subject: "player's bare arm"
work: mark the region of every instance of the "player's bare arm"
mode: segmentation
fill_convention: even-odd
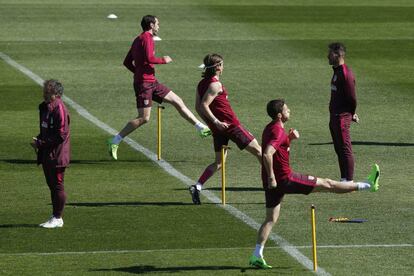
[[[171,57],[169,56],[163,56],[163,58],[166,64],[171,63],[173,61]]]
[[[353,122],[358,123],[359,123],[359,119],[360,121],[358,114],[354,113],[356,114],[353,114],[352,119]]]
[[[297,139],[299,139],[300,136],[298,131],[295,129],[291,128],[289,131],[289,135],[288,136],[290,141]]]
[[[267,176],[268,176],[268,187],[269,189],[276,188],[277,186],[277,182],[276,182],[274,173],[273,168],[273,156],[276,152],[276,149],[271,145],[267,145],[263,153],[263,164],[265,168]]]
[[[222,91],[222,87],[221,83],[217,82],[215,82],[210,84],[209,88],[202,98],[200,106],[200,109],[204,117],[214,123],[218,129],[223,130],[229,127],[229,124],[219,121],[214,115],[211,111],[211,110],[209,106],[213,101]]]

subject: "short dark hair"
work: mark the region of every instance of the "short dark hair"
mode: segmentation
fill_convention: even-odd
[[[282,113],[284,104],[285,104],[285,100],[283,99],[276,99],[268,102],[267,107],[267,112],[269,116],[273,119],[277,118],[277,114]]]
[[[151,15],[147,15],[143,17],[141,21],[141,26],[143,30],[143,31],[147,31],[151,29],[150,23],[155,24],[156,22],[156,16]]]
[[[219,65],[223,62],[223,58],[221,55],[214,53],[213,54],[209,54],[204,57],[203,63],[205,67],[205,71],[202,73],[202,77],[205,78],[210,78],[216,75],[217,67]]]
[[[43,90],[49,94],[55,95],[59,97],[60,97],[63,95],[64,89],[63,85],[59,81],[52,79],[44,81],[44,83]]]
[[[346,51],[346,48],[344,44],[340,42],[333,42],[328,45],[329,50],[339,55],[345,55]]]

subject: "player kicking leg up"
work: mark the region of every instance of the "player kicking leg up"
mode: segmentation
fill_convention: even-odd
[[[194,125],[197,131],[201,137],[206,137],[212,134],[209,128],[198,120],[194,115],[187,107],[184,103],[181,98],[172,91],[168,91],[163,97],[158,92],[157,97],[153,97],[155,101],[160,103],[164,101],[171,104],[176,108],[180,115],[190,123]],[[108,150],[113,159],[117,160],[117,151],[120,143],[122,139],[138,128],[145,124],[149,122],[150,117],[151,113],[151,106],[147,107],[138,107],[138,117],[129,121],[126,125],[117,135],[112,138],[108,140]],[[137,97],[137,106],[142,106],[142,104],[139,104],[141,97]],[[148,106],[152,101],[143,99],[142,103],[148,102]],[[154,90],[153,94],[154,96],[156,92]]]
[[[267,111],[272,120],[266,127],[263,132],[262,148],[263,152],[262,177],[262,182],[265,193],[266,209],[266,217],[258,232],[255,250],[249,260],[249,264],[258,268],[267,269],[271,268],[264,259],[263,254],[263,249],[275,223],[277,222],[280,212],[280,208],[282,200],[285,194],[303,194],[307,195],[313,192],[322,192],[345,193],[356,191],[360,191],[369,190],[373,192],[377,191],[379,187],[380,170],[378,165],[374,164],[370,173],[366,181],[360,182],[340,182],[324,178],[319,178],[309,175],[303,175],[292,171],[289,164],[289,151],[291,141],[299,138],[299,131],[291,129],[287,134],[284,129],[284,124],[290,117],[290,110],[281,98],[269,102],[267,106]]]
[[[154,36],[157,36],[159,29],[159,22],[158,18],[152,15],[145,15],[141,21],[141,25],[143,32],[135,38],[124,60],[124,66],[134,74],[134,88],[136,96],[138,112],[138,117],[128,122],[126,126],[115,136],[107,141],[108,150],[113,159],[117,160],[117,153],[118,147],[123,138],[141,126],[149,121],[153,99],[160,104],[164,99],[167,103],[171,103],[186,120],[195,126],[200,135],[204,137],[211,134],[210,129],[198,120],[185,105],[181,99],[167,87],[159,83],[155,76],[155,64],[167,64],[172,62],[171,56],[156,57],[154,47]]]

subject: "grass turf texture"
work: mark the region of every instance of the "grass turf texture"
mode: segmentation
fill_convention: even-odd
[[[197,68],[206,52],[219,52],[225,57],[225,71],[222,79],[229,92],[232,104],[241,121],[258,139],[267,120],[264,106],[270,98],[285,97],[292,111],[292,118],[287,126],[299,129],[302,137],[292,145],[291,158],[294,170],[338,179],[338,169],[327,125],[328,121],[329,82],[332,73],[326,61],[326,44],[334,40],[342,40],[348,47],[347,61],[356,75],[361,124],[352,126],[357,180],[365,177],[372,162],[378,162],[382,169],[381,190],[376,194],[361,193],[339,196],[330,195],[286,196],[275,232],[297,246],[310,244],[309,207],[312,202],[317,206],[318,244],[413,244],[413,163],[414,149],[412,76],[414,54],[412,4],[407,1],[349,1],[343,6],[324,1],[300,2],[282,1],[275,5],[265,1],[243,1],[238,3],[178,1],[151,1],[134,4],[125,1],[73,2],[39,1],[0,1],[2,5],[0,20],[0,50],[45,78],[56,77],[64,82],[67,95],[112,127],[119,129],[136,114],[130,74],[120,65],[132,39],[139,30],[139,17],[150,12],[160,17],[163,42],[157,43],[157,55],[171,55],[175,63],[157,67],[157,77],[182,97],[189,107],[193,107],[195,87],[201,75]],[[253,247],[256,233],[212,205],[192,206],[184,185],[168,176],[141,155],[122,145],[119,150],[120,162],[110,162],[104,143],[107,135],[72,112],[73,163],[66,176],[69,200],[63,229],[55,232],[30,227],[47,219],[50,209],[47,189],[42,175],[32,162],[33,154],[27,144],[37,132],[37,105],[41,97],[40,88],[3,64],[1,64],[2,93],[1,112],[1,140],[7,146],[1,152],[2,205],[1,253],[146,249]],[[68,273],[136,272],[148,265],[147,272],[160,273],[184,266],[180,272],[197,273],[241,273],[251,249],[228,252],[154,252],[155,265],[142,256],[148,253],[68,256],[58,256],[59,269]],[[319,249],[319,265],[334,275],[371,274],[410,274],[412,249],[338,249]],[[213,157],[211,139],[198,140],[192,127],[185,124],[171,106],[163,112],[163,158],[192,179],[196,179]],[[259,167],[253,157],[233,147],[228,162],[228,202],[260,222],[263,216],[263,193],[260,189]],[[9,272],[37,267],[39,275],[47,272],[48,257],[24,256],[2,256],[3,267]],[[279,250],[264,251],[269,263],[275,265],[279,273],[293,274],[305,272],[301,266]],[[155,112],[151,123],[130,136],[152,151],[156,150]],[[368,223],[354,225],[326,223],[330,216],[360,217],[368,219]],[[218,194],[219,176],[212,178],[206,185]],[[216,256],[221,254],[230,260],[218,265]],[[112,21],[105,18],[108,13],[116,13],[120,19]],[[311,259],[311,250],[300,250]],[[18,122],[18,130],[9,121]],[[196,270],[190,267],[211,267]],[[193,260],[181,262],[180,257]]]

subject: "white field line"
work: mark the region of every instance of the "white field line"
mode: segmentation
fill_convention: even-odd
[[[156,154],[142,146],[133,140],[127,137],[124,141],[134,149],[142,153],[172,176],[176,177],[188,186],[192,185],[195,182],[174,168],[167,162],[163,160],[157,161]],[[310,271],[313,271],[313,262],[299,251],[296,247],[292,245],[286,240],[280,236],[274,233],[270,233],[269,239],[277,243],[282,249]],[[224,205],[218,204],[222,201],[211,192],[205,191],[201,194],[209,199],[208,200],[216,204],[257,231],[261,225],[244,213],[231,205]],[[115,129],[112,128],[91,114],[84,108],[66,96],[63,96],[63,100],[70,106],[77,111],[80,115],[111,135],[115,135],[117,133]],[[10,65],[24,74],[41,86],[43,86],[43,79],[27,68],[21,65],[5,54],[0,51],[0,58]],[[331,275],[321,267],[318,267],[316,275]],[[254,238],[252,242],[253,245]]]
[[[156,253],[181,252],[196,251],[200,252],[209,251],[230,251],[249,250],[253,249],[250,247],[233,247],[229,248],[190,248],[162,249],[140,250],[113,250],[91,251],[80,251],[58,252],[33,252],[11,253],[0,253],[0,256],[42,256],[67,255],[108,254],[117,254],[140,253]],[[355,248],[392,248],[413,247],[413,244],[370,244],[368,245],[322,245],[318,246],[318,249],[332,249]],[[294,246],[297,248],[301,248],[305,249],[312,248],[312,246]],[[268,249],[280,249],[280,247],[265,247]]]

